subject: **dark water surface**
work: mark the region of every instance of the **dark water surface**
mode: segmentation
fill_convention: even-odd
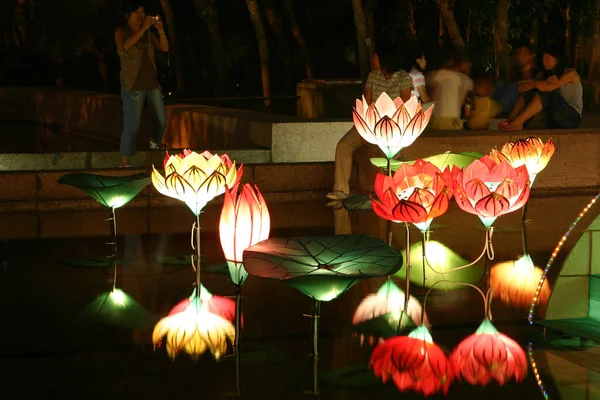
[[[112,284],[112,269],[69,266],[64,261],[108,256],[107,237],[96,237],[29,240],[11,240],[3,242],[0,275],[0,379],[2,399],[225,399],[235,397],[234,358],[225,356],[218,364],[207,354],[195,364],[182,354],[173,363],[162,348],[153,351],[150,334],[142,325],[122,327],[93,322],[80,317],[81,311]],[[250,277],[244,287],[244,320],[242,383],[243,399],[298,399],[311,398],[302,392],[311,388],[311,346],[309,314],[312,304],[309,298],[282,282]],[[363,297],[377,290],[384,280],[375,279],[360,283],[334,301],[322,305],[320,353],[322,399],[417,399],[423,396],[410,392],[400,394],[395,386],[376,383],[367,368],[372,345],[361,346],[351,327],[352,314]],[[191,252],[189,237],[190,220],[165,219],[165,232],[174,232],[173,225],[178,223],[180,233],[118,236],[119,258],[125,261],[118,271],[118,285],[156,318],[165,315],[175,303],[190,295],[195,276],[189,265],[164,265],[159,257],[171,256],[171,264]],[[516,310],[495,301],[492,308],[496,327],[519,342],[526,349],[531,340],[540,379],[550,399],[599,399],[600,348],[565,337],[542,341],[542,328],[526,324],[526,310]],[[322,201],[303,204],[287,203],[273,204],[273,236],[326,235],[337,233],[363,233],[385,238],[386,224],[372,213],[326,209]],[[434,291],[426,303],[434,340],[448,352],[476,329],[484,315],[480,296],[470,288],[451,291]],[[536,264],[543,266],[562,235],[593,195],[533,197],[529,203],[528,228],[529,249]],[[484,230],[476,217],[459,211],[453,203],[449,212],[433,223],[430,240],[439,241],[469,261],[480,255],[484,240]],[[524,383],[511,382],[502,387],[493,382],[484,388],[454,382],[447,397],[453,399],[544,398],[531,367]],[[205,215],[202,239],[204,263],[203,283],[213,294],[232,295],[236,294],[228,276],[211,267],[223,261],[214,221],[216,215]],[[496,262],[514,259],[522,253],[520,218],[519,212],[498,219],[493,238]],[[580,224],[562,251],[550,276],[555,276],[566,253],[599,209],[595,209]],[[394,248],[404,248],[404,227],[394,225]],[[86,212],[73,212],[70,224],[85,222]],[[332,374],[345,376],[345,383],[331,383]],[[320,215],[319,224],[311,223],[308,213]],[[413,293],[422,299],[424,291],[416,286]],[[417,230],[413,230],[413,242],[419,241]],[[118,213],[127,214],[127,206]]]

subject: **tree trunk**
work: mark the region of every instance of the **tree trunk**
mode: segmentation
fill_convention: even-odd
[[[16,47],[21,49],[25,48],[28,38],[28,23],[29,21],[28,8],[25,0],[18,0],[15,4],[13,11],[13,42]]]
[[[271,107],[271,99],[270,101],[271,94],[270,79],[269,56],[269,50],[266,36],[258,5],[256,0],[245,0],[253,25],[258,44],[261,66],[262,84],[265,108],[268,113]]]
[[[185,80],[183,64],[174,20],[173,12],[169,0],[160,0],[163,12],[165,16],[167,30],[169,35],[169,39],[170,50],[173,55],[175,66],[176,86],[177,92],[181,93],[185,91]]]
[[[414,4],[411,0],[411,2],[409,2],[409,26],[411,34],[412,37],[415,38],[417,34],[416,27],[414,12]]]
[[[593,31],[592,38],[592,48],[590,60],[590,64],[587,78],[589,82],[596,82],[599,80],[600,64],[600,0],[594,0],[594,14],[596,17],[594,21]]]
[[[304,60],[306,72],[306,76],[309,80],[313,78],[312,57],[306,45],[306,43],[297,21],[294,10],[292,0],[285,0],[283,2],[287,16],[288,21],[290,25],[293,35],[298,45]]]
[[[370,71],[370,65],[369,54],[366,40],[367,36],[366,21],[362,4],[362,0],[352,0],[352,5],[357,38],[358,46],[358,60],[360,69],[360,73],[362,81],[365,82]]]
[[[369,70],[373,69],[372,62],[374,50],[375,25],[374,12],[377,6],[378,0],[365,0],[364,11],[365,17],[367,36],[367,43],[369,62]]]
[[[459,52],[464,53],[466,49],[465,43],[462,37],[454,16],[453,12],[450,8],[448,0],[436,0],[436,4],[437,4],[441,14],[443,21],[447,28],[450,41]]]
[[[219,95],[224,92],[227,85],[227,81],[225,65],[225,59],[223,53],[223,47],[218,25],[218,14],[216,6],[216,0],[195,0],[194,3],[196,10],[196,12],[204,22],[209,32],[211,40],[213,62],[217,73],[217,86],[216,91]]]
[[[572,30],[571,21],[571,9],[570,4],[568,1],[564,10],[565,24],[565,30],[564,34],[565,40],[565,55],[567,56],[568,60],[572,61],[571,42],[571,28]]]
[[[282,28],[281,18],[278,11],[275,7],[272,0],[263,0],[266,17],[277,42],[277,54],[281,66],[282,64],[280,83],[283,89],[284,93],[290,93],[294,88],[294,70],[291,62],[293,58],[285,39]]]
[[[509,23],[509,10],[510,0],[498,0],[497,7],[497,17],[495,41],[497,58],[496,61],[496,77],[501,79],[508,80],[510,72],[509,59],[508,37]]]

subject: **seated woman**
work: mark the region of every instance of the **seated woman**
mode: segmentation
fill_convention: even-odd
[[[376,50],[373,59],[374,69],[368,76],[364,89],[364,97],[369,104],[377,100],[382,93],[386,92],[392,99],[399,97],[405,102],[409,100],[413,86],[410,75],[400,68],[399,52],[392,44],[381,42],[376,45]],[[335,178],[333,190],[325,196],[335,203],[349,197],[349,181],[351,173],[353,153],[362,146],[366,144],[362,139],[356,128],[352,127],[337,144],[335,158]]]
[[[552,43],[543,50],[543,64],[546,80],[535,80],[531,79],[520,83],[520,89],[525,85],[525,92],[520,97],[507,120],[499,123],[498,128],[507,131],[522,130],[524,125],[536,115],[543,112],[549,120],[549,127],[568,129],[576,128],[580,123],[583,106],[583,99],[581,79],[577,72],[571,68],[565,68],[562,63],[563,59],[561,46]]]
[[[423,104],[428,103],[432,100],[431,99],[427,91],[425,79],[423,73],[426,69],[427,63],[425,55],[422,51],[416,51],[413,60],[414,64],[410,70],[409,74],[412,80],[413,87],[414,87],[411,93],[412,96],[416,96]]]

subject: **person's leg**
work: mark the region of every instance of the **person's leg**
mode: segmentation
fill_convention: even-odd
[[[510,115],[511,112],[515,107],[520,97],[518,89],[518,82],[513,82],[513,83],[505,87],[503,91],[497,98],[492,98],[495,100],[502,106],[502,115]]]
[[[153,142],[159,145],[162,143],[163,136],[167,126],[167,110],[165,106],[160,88],[157,88],[147,92],[147,100],[146,98],[150,118],[153,124],[152,137]]]
[[[524,123],[533,117],[537,114],[543,109],[543,105],[542,98],[539,93],[536,93],[521,113],[514,118],[506,125],[502,129],[506,131],[513,131],[522,130]]]
[[[121,90],[121,95],[123,103],[123,129],[120,141],[121,166],[129,166],[129,157],[135,155],[136,151],[137,135],[139,128],[144,102],[144,92],[133,90],[128,93],[123,87]]]
[[[531,97],[532,93],[528,92],[520,95],[517,101],[511,111],[507,119],[498,123],[498,129],[505,129],[507,125],[515,119],[525,108],[527,104],[531,101]]]
[[[361,137],[355,127],[352,127],[342,138],[338,143],[336,148],[335,163],[335,178],[333,192],[329,194],[331,195],[338,191],[342,192],[348,195],[349,193],[349,182],[352,166],[353,155],[356,150],[362,146]]]
[[[565,100],[556,90],[549,99],[547,107],[544,108],[547,109],[549,118],[552,122],[552,128],[573,129],[579,126],[581,118],[580,114],[572,107]]]

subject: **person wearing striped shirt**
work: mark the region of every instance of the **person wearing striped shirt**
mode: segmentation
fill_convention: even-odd
[[[373,61],[374,70],[369,73],[364,89],[364,97],[369,104],[376,100],[384,91],[393,99],[399,96],[405,102],[409,100],[413,87],[412,80],[409,74],[400,68],[399,51],[389,43],[382,43],[377,45]],[[351,173],[353,153],[362,146],[366,144],[354,126],[338,143],[336,148],[335,163],[335,178],[333,191],[325,196],[333,201],[327,205],[333,206],[349,196],[349,181]]]

